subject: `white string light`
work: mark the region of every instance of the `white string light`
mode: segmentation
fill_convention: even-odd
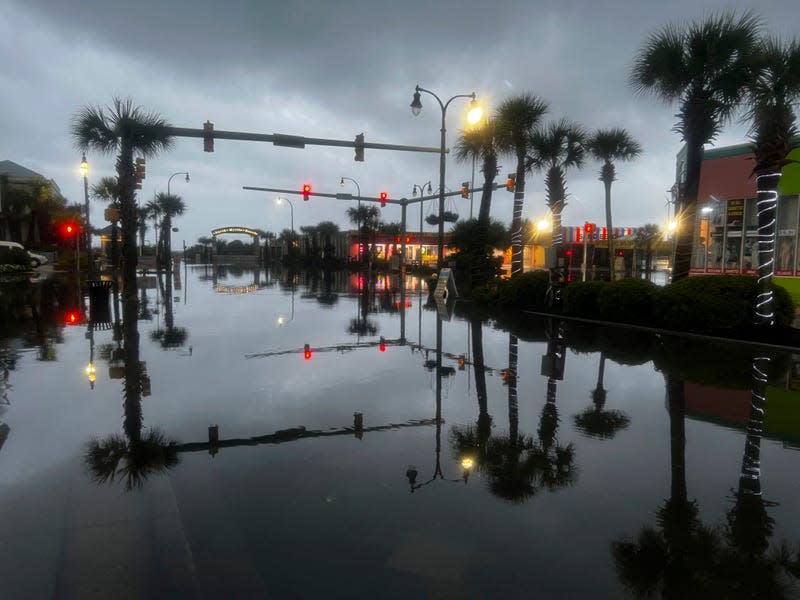
[[[756,315],[760,324],[774,325],[773,292],[769,284],[774,274],[774,255],[776,243],[775,216],[778,201],[777,182],[773,189],[762,189],[762,179],[775,178],[779,180],[781,176],[781,172],[770,172],[757,175],[757,202],[758,224],[757,236],[759,264],[759,273],[758,278],[759,290],[756,300]]]

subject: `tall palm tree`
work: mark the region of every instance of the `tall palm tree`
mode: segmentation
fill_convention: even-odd
[[[154,156],[160,151],[169,149],[173,142],[170,125],[160,116],[133,105],[132,100],[115,98],[111,107],[84,106],[73,119],[72,134],[78,149],[83,152],[94,150],[103,154],[117,153],[116,167],[123,232],[123,274],[130,285],[124,291],[125,302],[137,303],[138,299],[136,279],[137,254],[136,243],[136,204],[134,184],[134,153],[146,158]]]
[[[160,241],[159,220],[161,216],[161,208],[154,195],[154,199],[146,203],[145,208],[149,218],[153,219],[153,226],[155,238],[154,242],[155,244],[156,258],[157,266],[160,266],[161,262],[161,254],[160,250],[161,246]]]
[[[566,184],[566,170],[571,167],[582,167],[585,155],[585,146],[586,134],[582,127],[563,118],[562,119],[534,132],[531,136],[531,151],[527,161],[528,166],[545,173],[546,201],[552,215],[553,247],[561,246],[563,236],[561,228],[561,214],[566,204],[567,191]]]
[[[362,260],[368,260],[371,265],[374,242],[374,235],[378,228],[380,221],[380,210],[375,206],[370,206],[363,205],[356,207],[348,207],[346,214],[351,223],[360,226],[359,237],[362,244],[367,238],[370,242],[369,253],[362,253]]]
[[[458,162],[466,162],[475,160],[480,162],[484,180],[477,220],[477,227],[471,250],[472,257],[470,275],[471,286],[486,284],[489,278],[489,258],[492,252],[489,242],[490,211],[491,207],[493,186],[498,170],[497,122],[493,119],[488,119],[482,126],[461,131],[455,145],[455,157]]]
[[[339,231],[338,225],[330,221],[322,221],[317,226],[317,230],[323,241],[323,260],[329,260],[335,258],[335,246],[332,240],[338,235]]]
[[[185,211],[185,204],[180,196],[174,194],[158,193],[155,200],[159,207],[161,216],[161,244],[163,251],[162,256],[168,271],[171,271],[172,267],[171,238],[172,222],[173,217],[182,215]]]
[[[145,236],[147,228],[147,219],[150,218],[149,211],[146,205],[137,207],[137,229],[139,237],[139,254],[141,257],[145,241]]]
[[[596,160],[603,162],[598,178],[604,183],[605,191],[605,206],[609,261],[610,267],[610,279],[615,280],[615,270],[613,266],[614,248],[611,206],[611,186],[616,177],[615,160],[631,161],[641,153],[641,145],[629,135],[627,131],[621,128],[596,130],[589,138],[586,145],[588,150]]]
[[[651,93],[666,103],[678,102],[678,120],[673,129],[679,134],[686,147],[685,175],[678,180],[678,207],[683,225],[678,233],[673,272],[673,281],[688,277],[693,243],[693,228],[704,145],[713,141],[728,121],[741,100],[746,85],[752,78],[753,58],[757,49],[760,20],[748,11],[740,15],[731,12],[711,16],[700,22],[691,23],[685,26],[668,25],[650,36],[636,56],[630,79],[635,91],[642,93]]]
[[[516,178],[511,228],[512,262],[511,277],[521,275],[523,269],[523,253],[522,216],[525,193],[525,175],[528,168],[527,158],[532,148],[532,140],[534,132],[547,112],[548,106],[545,101],[530,93],[526,93],[506,99],[499,107],[496,114],[498,139],[498,146],[501,152],[513,155],[516,160]]]
[[[102,178],[92,185],[91,190],[91,194],[93,198],[106,202],[110,208],[119,209],[119,185],[116,177],[107,177]],[[113,269],[117,269],[118,265],[119,252],[118,245],[118,221],[115,219],[111,221],[111,260]]]
[[[756,321],[763,325],[774,325],[772,279],[774,269],[775,223],[778,195],[777,190],[782,168],[787,164],[787,156],[792,147],[792,138],[799,132],[794,107],[800,97],[800,43],[797,39],[785,44],[774,38],[768,38],[760,43],[758,58],[758,76],[751,79],[747,87],[748,115],[751,121],[751,134],[756,163],[753,171],[757,180],[758,214],[759,297],[756,306]]]

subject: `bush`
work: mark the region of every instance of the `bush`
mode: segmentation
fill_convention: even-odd
[[[755,303],[758,285],[757,278],[750,276],[728,275],[709,275],[686,278],[665,287],[657,297],[654,306],[654,315],[660,326],[669,329],[707,333],[727,334],[751,330],[754,326]],[[794,316],[794,308],[789,292],[778,286],[773,286],[774,294],[774,307],[777,326],[789,326]]]
[[[651,325],[653,320],[653,304],[658,288],[655,284],[649,281],[637,279],[624,279],[616,281],[605,283],[598,294],[598,311],[600,319],[609,321],[634,324]]]
[[[599,295],[601,291],[606,284],[604,281],[590,281],[586,282],[575,282],[568,285],[564,291],[564,314],[571,316],[590,318],[597,318],[599,313],[598,302]]]
[[[541,312],[545,310],[545,297],[549,282],[549,273],[545,271],[534,271],[519,275],[503,283],[499,288],[498,302],[501,307],[508,308],[537,311]]]
[[[498,296],[496,289],[493,289],[487,286],[482,286],[473,288],[470,293],[472,301],[479,305],[486,306],[493,304],[497,302]]]

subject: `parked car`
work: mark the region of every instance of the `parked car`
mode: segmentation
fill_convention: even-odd
[[[0,241],[0,248],[5,248],[7,249],[16,248],[27,253],[30,259],[30,262],[33,267],[38,267],[49,262],[46,256],[28,251],[19,243],[10,241]]]

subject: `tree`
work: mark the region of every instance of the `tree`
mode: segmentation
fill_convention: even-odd
[[[606,356],[601,351],[597,383],[595,388],[592,392],[593,405],[573,417],[576,428],[586,435],[600,439],[612,439],[619,430],[627,428],[631,420],[624,412],[617,410],[605,410],[606,391],[603,387],[603,381]]]
[[[91,194],[93,198],[106,202],[110,208],[119,209],[119,188],[117,178],[113,177],[104,177],[91,186]],[[118,236],[118,221],[114,219],[111,226],[111,260],[113,268],[117,269],[119,263]]]
[[[523,271],[522,215],[525,191],[525,175],[529,167],[527,158],[532,149],[533,134],[548,109],[547,103],[533,94],[525,93],[505,100],[499,107],[496,114],[498,147],[501,152],[513,155],[516,160],[516,174],[511,231],[512,259],[511,277],[519,276]]]
[[[562,241],[561,214],[566,204],[567,191],[565,176],[566,169],[573,167],[582,167],[584,158],[586,133],[580,126],[562,118],[559,122],[550,123],[547,127],[533,132],[531,139],[531,150],[527,164],[534,169],[545,172],[546,202],[552,214],[553,247],[558,247]]]
[[[170,125],[159,115],[134,106],[131,99],[123,100],[115,97],[112,107],[84,106],[73,119],[72,134],[78,149],[84,152],[94,150],[104,154],[117,153],[116,167],[123,232],[123,277],[131,285],[124,290],[124,301],[135,304],[138,300],[136,277],[137,256],[136,241],[136,204],[134,184],[134,153],[148,158],[170,148],[173,142]]]
[[[748,116],[751,122],[750,131],[756,162],[753,172],[756,176],[758,201],[759,297],[756,306],[756,321],[762,325],[774,325],[772,275],[774,270],[775,226],[779,182],[782,168],[787,164],[787,157],[792,147],[792,138],[799,132],[794,107],[800,97],[800,43],[797,39],[785,44],[774,38],[769,38],[760,43],[757,62],[758,74],[747,83]]]
[[[688,276],[693,242],[693,228],[704,145],[714,140],[728,121],[741,100],[746,85],[753,77],[753,67],[758,41],[760,21],[748,11],[738,16],[734,13],[724,13],[684,26],[669,25],[650,36],[635,58],[630,80],[635,90],[640,93],[651,93],[666,103],[678,102],[678,120],[673,129],[679,134],[686,147],[685,171],[676,183],[679,214],[683,224],[678,233],[672,279],[676,281]]]
[[[323,240],[323,260],[329,260],[335,258],[335,246],[332,241],[339,233],[339,226],[330,221],[322,221],[317,226],[317,231]]]
[[[494,120],[490,119],[481,127],[463,130],[460,134],[455,146],[455,159],[461,162],[476,160],[481,163],[481,170],[484,176],[484,181],[477,221],[477,227],[472,248],[472,266],[470,272],[470,281],[473,286],[484,284],[489,280],[491,249],[488,239],[490,224],[490,212],[493,188],[498,169],[498,155],[496,127]]]
[[[141,256],[145,243],[145,236],[147,228],[147,219],[150,218],[149,211],[147,206],[139,206],[137,209],[137,224],[139,239],[139,255]]]
[[[162,264],[164,262],[168,271],[172,269],[171,234],[173,217],[182,215],[185,211],[185,204],[180,196],[174,194],[158,193],[155,200],[161,215],[161,232]]]
[[[349,220],[354,224],[360,226],[359,237],[359,242],[363,244],[365,240],[370,240],[370,249],[367,257],[362,254],[361,259],[369,258],[370,265],[372,260],[374,241],[374,235],[380,223],[380,210],[375,206],[370,206],[363,205],[356,207],[349,207],[346,212]]]
[[[614,247],[611,206],[611,186],[616,177],[616,168],[614,162],[619,160],[630,161],[637,157],[641,152],[641,145],[635,140],[622,127],[595,131],[587,141],[587,148],[594,158],[603,163],[599,173],[599,179],[604,183],[605,191],[605,202],[606,224],[608,235],[608,249],[609,257],[615,257]],[[615,280],[615,270],[612,263],[610,270],[610,280]]]

